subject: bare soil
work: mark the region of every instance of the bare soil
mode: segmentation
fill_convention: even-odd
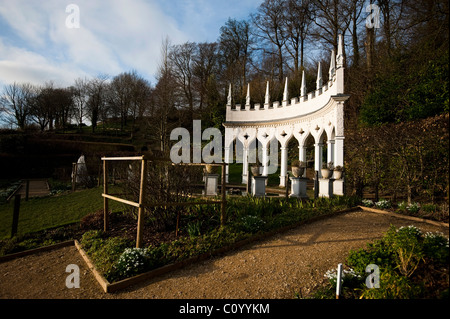
[[[241,299],[254,298],[294,298],[294,293],[298,293],[303,297],[308,297],[325,282],[324,274],[328,269],[336,268],[338,263],[344,263],[350,250],[364,248],[367,243],[382,237],[391,224],[397,226],[415,225],[425,231],[441,231],[448,237],[448,229],[423,223],[362,211],[357,211],[319,220],[257,242],[245,246],[237,250],[200,262],[141,283],[115,293],[107,294],[103,292],[76,249],[72,246],[15,259],[0,264],[0,298],[66,299],[91,298],[97,299],[160,298],[169,299],[192,298],[237,298]],[[66,268],[68,264],[77,264],[80,269],[80,288],[67,288],[65,284],[67,275]]]

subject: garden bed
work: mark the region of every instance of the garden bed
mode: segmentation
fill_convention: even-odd
[[[350,251],[343,269],[341,282],[342,288],[338,298],[350,299],[448,299],[449,295],[449,238],[441,232],[425,232],[413,225],[397,227],[391,225],[390,229],[386,232],[382,238],[366,245],[366,248]],[[324,274],[329,281],[325,287],[316,291],[314,298],[334,299],[337,294],[337,270],[329,270]]]
[[[204,260],[239,248],[250,243],[272,236],[277,233],[281,233],[299,226],[303,224],[311,222],[334,215],[345,213],[357,210],[359,210],[359,207],[354,207],[318,216],[273,230],[272,231],[262,232],[254,235],[242,233],[240,237],[237,237],[233,243],[215,249],[207,252],[196,254],[194,252],[193,256],[185,259],[181,258],[179,261],[164,265],[149,271],[145,272],[120,280],[112,282],[107,280],[102,272],[98,270],[94,263],[78,241],[75,241],[75,245],[88,266],[101,286],[105,293],[109,293],[117,291],[138,283],[164,274],[186,266],[190,264]]]
[[[201,260],[231,250],[251,242],[297,226],[303,223],[346,211],[350,207],[355,207],[353,200],[346,198],[324,199],[303,202],[298,200],[268,199],[245,197],[230,200],[228,204],[228,219],[225,226],[220,226],[218,212],[212,207],[195,206],[188,212],[184,212],[180,225],[180,237],[174,237],[174,229],[170,232],[157,230],[154,223],[146,222],[145,233],[142,248],[133,248],[136,225],[129,219],[115,217],[111,219],[111,231],[106,234],[100,231],[89,231],[84,234],[77,246],[91,268],[94,269],[105,292],[109,292],[134,283],[138,280],[150,278],[193,262]],[[100,218],[95,218],[99,224]]]

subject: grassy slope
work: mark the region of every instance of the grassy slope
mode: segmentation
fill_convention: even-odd
[[[28,202],[22,200],[20,209],[18,229],[19,234],[37,231],[51,227],[55,227],[78,221],[88,214],[103,208],[103,197],[101,196],[103,188],[96,188],[83,190],[58,196],[51,196],[47,197],[30,199]],[[0,238],[10,237],[14,200],[9,203],[5,204],[0,204]],[[122,209],[122,204],[110,201],[110,209],[114,211]]]

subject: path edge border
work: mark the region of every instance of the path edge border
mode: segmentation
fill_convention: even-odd
[[[6,262],[17,258],[23,257],[34,254],[42,252],[45,252],[65,247],[71,246],[75,243],[73,239],[54,244],[47,246],[40,247],[23,251],[2,256],[0,256],[0,263]]]
[[[393,217],[405,219],[413,221],[427,223],[436,226],[449,228],[449,223],[445,223],[427,219],[411,216],[401,214],[387,211],[363,206],[359,206],[357,207],[365,211],[375,213],[386,215]]]

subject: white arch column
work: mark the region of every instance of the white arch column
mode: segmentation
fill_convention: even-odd
[[[334,163],[334,144],[335,144],[334,140],[327,139],[327,163],[332,162]],[[335,166],[337,165],[335,164],[334,164]]]
[[[337,166],[343,166],[344,164],[344,139],[346,139],[342,136],[340,136],[335,138],[334,149],[335,147],[334,156],[334,165]]]
[[[314,146],[315,147],[314,154],[314,165],[315,171],[318,171],[318,177],[320,178],[322,177],[321,173],[322,163],[322,155],[323,143],[315,143]]]
[[[280,187],[285,187],[286,185],[285,180],[286,182],[287,170],[288,151],[288,149],[286,146],[282,146],[281,149],[281,163],[280,182]]]
[[[263,170],[262,175],[264,176],[268,176],[268,163],[269,165],[268,149],[267,145],[263,145],[262,148],[262,158]]]
[[[335,139],[335,149],[334,158],[335,166],[344,166],[344,137],[342,136],[336,136]],[[334,180],[333,185],[333,194],[343,196],[344,194],[344,181],[342,178],[338,180]]]
[[[301,145],[297,148],[299,148],[299,161],[304,162],[306,164],[307,147],[303,145]],[[306,169],[305,169],[302,177],[306,177]]]
[[[242,184],[247,184],[248,180],[248,172],[249,168],[248,159],[248,154],[249,152],[248,145],[245,145],[243,151],[243,157],[242,180]]]
[[[230,158],[230,147],[228,146],[223,148],[225,153],[224,156],[224,162],[228,164],[228,165],[225,166],[225,182],[228,183],[229,181],[229,164],[231,163]]]

